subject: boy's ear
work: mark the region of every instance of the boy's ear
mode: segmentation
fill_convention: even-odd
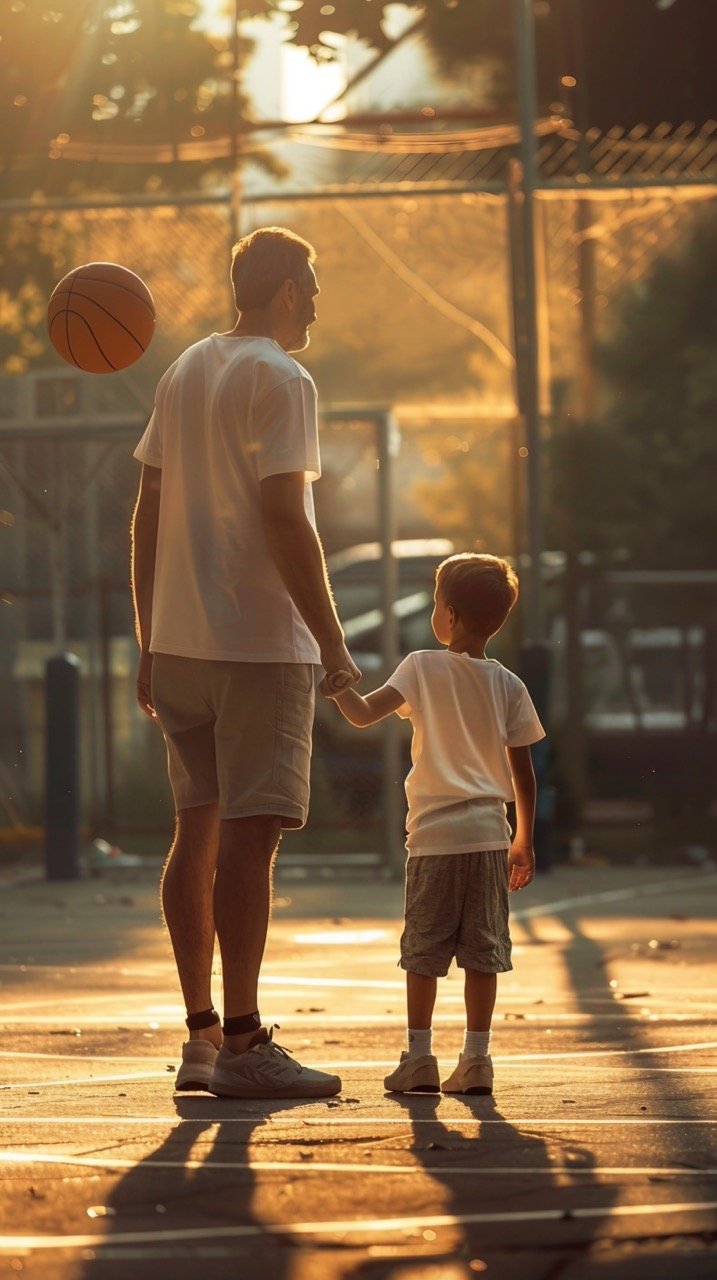
[[[453,630],[458,622],[458,616],[455,609],[452,605],[448,605],[447,610],[448,623]]]

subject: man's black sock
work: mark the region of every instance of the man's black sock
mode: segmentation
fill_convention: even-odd
[[[186,1019],[186,1025],[189,1031],[198,1031],[220,1023],[220,1017],[217,1011],[213,1008],[196,1013],[188,1015]]]
[[[230,1036],[246,1034],[253,1031],[259,1030],[261,1026],[261,1020],[259,1012],[255,1012],[235,1017],[225,1018],[223,1024],[223,1032],[224,1036]]]

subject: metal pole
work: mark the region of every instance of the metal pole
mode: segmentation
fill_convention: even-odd
[[[100,642],[101,632],[99,592],[100,558],[99,481],[97,459],[100,448],[97,444],[89,443],[83,449],[89,461],[87,471],[93,473],[87,492],[87,499],[83,511],[88,590],[85,598],[87,651],[87,718],[89,737],[90,820],[93,835],[100,834],[103,798],[102,709],[100,665]]]
[[[80,877],[79,850],[79,662],[74,655],[60,653],[46,663],[46,771],[45,810],[45,872],[47,880],[74,880]]]
[[[395,536],[395,508],[392,477],[393,463],[399,449],[399,433],[392,412],[386,412],[376,418],[376,441],[378,465],[378,498],[380,538],[382,551],[381,568],[382,654],[384,679],[388,679],[395,669],[398,659],[398,631],[395,604],[397,593],[396,563],[393,551]],[[401,875],[405,858],[402,838],[404,813],[400,726],[395,716],[390,716],[383,726],[382,745],[382,845],[385,865],[392,875]]]
[[[527,451],[527,544],[530,561],[526,595],[526,622],[530,638],[535,641],[543,639],[544,623],[539,561],[544,547],[542,500],[542,470],[538,381],[538,339],[534,203],[537,175],[535,147],[536,89],[534,18],[532,0],[513,0],[516,43],[516,61],[522,195],[520,226],[522,234],[522,282],[524,298],[524,323],[520,327],[516,357],[521,368],[524,400],[525,444]]]
[[[50,447],[54,474],[54,498],[52,518],[48,526],[52,572],[53,636],[55,649],[58,654],[64,653],[67,647],[67,567],[68,540],[67,535],[67,505],[65,464],[62,447],[59,442],[53,442]]]

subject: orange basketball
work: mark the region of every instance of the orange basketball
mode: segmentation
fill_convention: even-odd
[[[78,368],[90,373],[109,373],[127,368],[143,354],[151,341],[155,324],[155,308],[151,293],[140,277],[130,270],[116,263],[96,262],[76,267],[58,282],[49,300],[47,314],[48,331],[52,344],[61,357]]]

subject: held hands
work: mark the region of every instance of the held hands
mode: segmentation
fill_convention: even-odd
[[[535,873],[535,856],[532,844],[520,844],[515,841],[511,847],[508,860],[509,874],[509,891],[513,892],[527,886],[533,880]]]
[[[359,681],[362,673],[353,661],[344,643],[338,646],[332,647],[331,651],[322,651],[322,660],[326,673],[319,685],[319,692],[328,699],[344,692]]]
[[[332,698],[344,692],[356,682],[349,671],[340,670],[326,674],[319,687],[321,692],[328,698]]]

